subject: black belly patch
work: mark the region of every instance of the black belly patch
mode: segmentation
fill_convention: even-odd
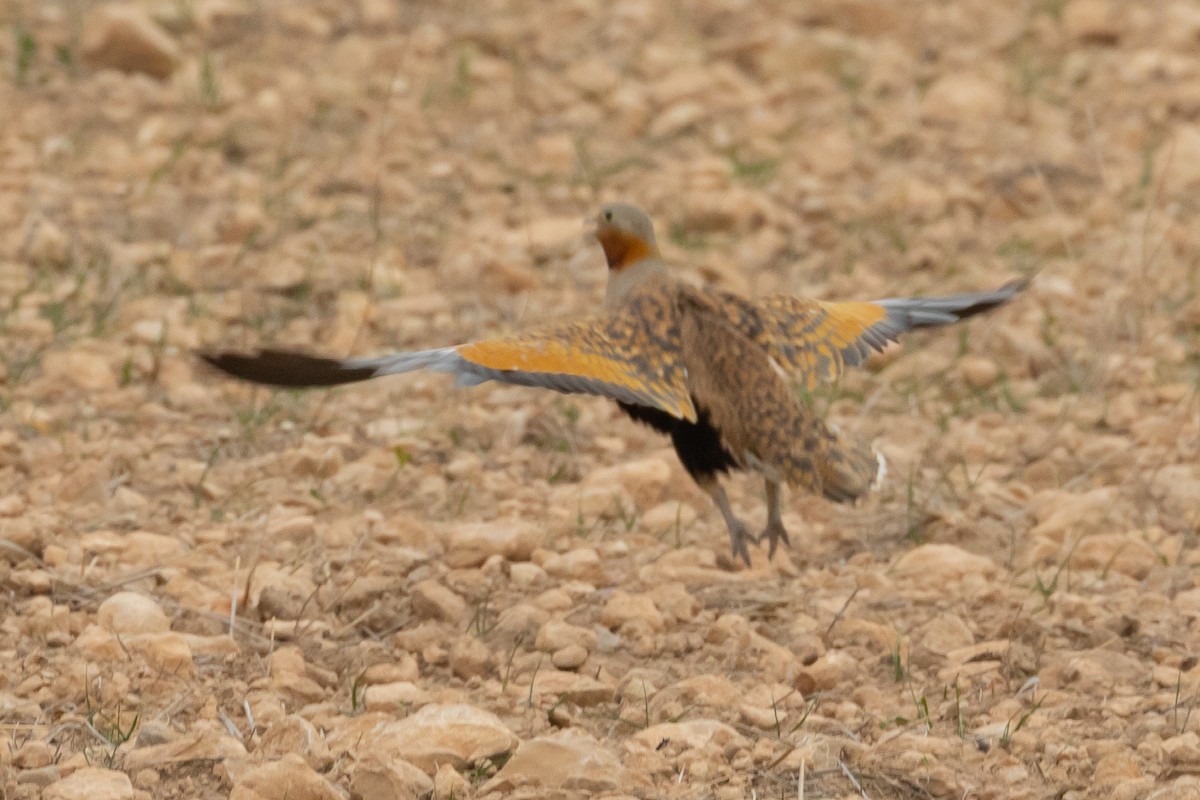
[[[691,476],[698,482],[705,478],[741,465],[723,445],[718,432],[712,424],[707,410],[697,406],[697,422],[692,422],[677,418],[659,409],[622,402],[617,402],[621,409],[633,419],[670,436],[680,461]]]

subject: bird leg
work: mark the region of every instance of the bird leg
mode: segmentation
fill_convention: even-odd
[[[757,540],[760,544],[765,538],[769,543],[768,552],[768,559],[772,559],[780,540],[786,545],[790,547],[790,540],[782,522],[781,495],[781,485],[779,481],[767,477],[765,484],[767,511],[767,523],[764,530]]]
[[[735,516],[723,488],[715,477],[709,477],[698,482],[703,490],[710,496],[720,511],[728,528],[733,556],[742,558],[747,567],[752,566],[746,542],[755,541],[742,521]]]

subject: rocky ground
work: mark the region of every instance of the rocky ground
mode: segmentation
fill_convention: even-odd
[[[670,3],[167,0],[132,4],[6,0],[0,13],[0,663],[0,798],[674,797],[685,798],[1200,798],[1200,402],[1200,244],[1200,7],[1190,1],[1031,0],[1023,3],[853,0]],[[748,569],[730,560],[723,524],[659,438],[599,400],[493,386],[455,392],[444,376],[414,375],[332,392],[278,393],[225,382],[197,365],[194,348],[272,343],[339,354],[447,344],[595,309],[605,280],[600,250],[581,235],[583,215],[616,198],[646,206],[680,270],[731,289],[844,299],[987,289],[1015,276],[1037,276],[1014,305],[954,330],[916,336],[815,401],[842,425],[874,439],[893,467],[880,494],[853,508],[792,492],[785,507],[794,547]],[[756,525],[762,514],[758,480],[732,480],[733,505]]]

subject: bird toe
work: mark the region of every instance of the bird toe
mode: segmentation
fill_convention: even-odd
[[[757,539],[758,543],[762,543],[765,539],[768,543],[768,560],[772,559],[780,541],[790,548],[790,540],[786,530],[781,523],[769,523]]]
[[[748,548],[748,543],[757,541],[743,525],[739,524],[738,526],[730,528],[730,536],[732,553],[735,558],[740,558],[748,568],[751,566],[751,560]]]

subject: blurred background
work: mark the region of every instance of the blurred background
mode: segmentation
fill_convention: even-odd
[[[725,798],[793,793],[803,763],[810,797],[1145,797],[1197,793],[1197,524],[1200,519],[1200,269],[1195,227],[1200,179],[1200,6],[1191,1],[1031,0],[1016,3],[858,0],[475,2],[204,0],[93,2],[0,0],[0,653],[11,668],[0,678],[3,796],[83,797],[107,780],[120,797],[275,797],[283,774],[302,775],[313,796],[372,796],[373,776],[440,797],[550,791]],[[599,310],[605,265],[582,220],[615,199],[648,209],[667,258],[689,277],[750,294],[784,291],[842,300],[980,290],[1035,275],[1032,289],[1006,309],[956,329],[915,337],[814,401],[840,423],[876,440],[894,468],[879,497],[853,510],[794,493],[785,516],[797,547],[734,572],[721,522],[660,440],[600,401],[496,386],[455,392],[443,376],[415,376],[337,392],[277,393],[233,384],[199,368],[196,348],[284,345],[338,355],[439,346]],[[465,704],[496,750],[445,742],[440,762],[394,742],[412,709]],[[544,759],[507,753],[562,733],[601,764],[583,783],[537,772]],[[364,719],[393,734],[389,750],[364,751]],[[756,480],[732,488],[735,508],[758,509]]]

